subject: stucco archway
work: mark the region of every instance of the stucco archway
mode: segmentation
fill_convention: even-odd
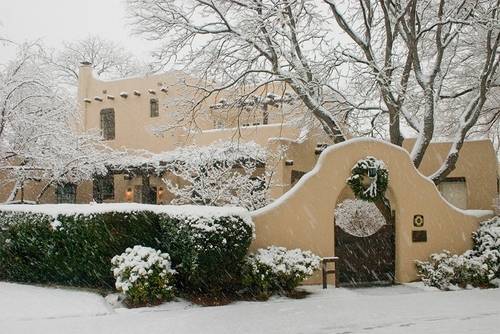
[[[389,186],[392,198],[391,207],[397,212],[395,224],[396,232],[396,282],[406,282],[417,280],[414,260],[426,260],[431,253],[447,249],[455,253],[460,253],[471,247],[471,234],[477,227],[479,222],[491,215],[489,211],[467,211],[458,209],[452,206],[442,198],[435,185],[415,168],[408,154],[404,149],[383,141],[368,139],[356,139],[331,146],[322,153],[314,169],[308,173],[289,191],[270,205],[253,212],[252,216],[256,226],[256,238],[252,245],[253,249],[275,245],[294,248],[308,249],[321,256],[334,256],[334,239],[333,210],[352,167],[358,160],[370,155],[384,161],[389,173]],[[413,231],[425,231],[427,238],[426,242],[413,242]],[[424,225],[418,228],[413,225],[414,215],[424,216]],[[315,276],[310,282],[315,283],[319,282],[319,276]]]

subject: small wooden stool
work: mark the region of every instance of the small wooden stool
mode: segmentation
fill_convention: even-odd
[[[322,263],[322,277],[323,289],[327,289],[327,275],[330,274],[335,274],[336,272],[336,267],[335,263],[339,258],[335,256],[333,257],[323,257],[321,261]],[[328,270],[327,265],[329,263],[334,263],[334,269],[332,269]]]

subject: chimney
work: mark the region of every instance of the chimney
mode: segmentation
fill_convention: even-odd
[[[78,78],[78,88],[77,93],[80,112],[82,115],[82,119],[83,123],[82,126],[82,130],[86,130],[86,111],[88,103],[83,102],[90,98],[88,95],[91,87],[94,80],[93,75],[93,69],[90,62],[86,61],[80,63]]]

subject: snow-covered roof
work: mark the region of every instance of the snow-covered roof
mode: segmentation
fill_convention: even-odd
[[[170,163],[177,161],[191,161],[194,159],[202,159],[214,161],[224,161],[235,162],[246,159],[252,159],[259,162],[264,162],[267,156],[267,152],[263,147],[252,141],[251,142],[239,143],[228,141],[220,141],[208,146],[199,147],[197,146],[191,146],[181,147],[171,151],[167,151],[159,153],[154,153],[146,151],[142,151],[134,154],[120,155],[111,159],[108,163],[114,170],[124,170],[134,168],[151,168],[157,171],[161,171]]]

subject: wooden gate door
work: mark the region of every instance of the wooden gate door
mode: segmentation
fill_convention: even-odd
[[[341,286],[357,286],[381,284],[393,284],[395,273],[395,244],[394,240],[395,234],[394,223],[384,225],[376,232],[369,236],[359,237],[348,233],[338,226],[335,226],[335,254],[339,259],[336,264],[336,276],[337,284]]]

